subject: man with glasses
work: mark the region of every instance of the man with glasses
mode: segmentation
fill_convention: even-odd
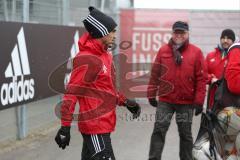
[[[161,160],[162,153],[165,142],[165,137],[173,115],[176,111],[176,121],[178,128],[180,139],[180,160],[193,160],[192,155],[193,141],[191,129],[193,114],[193,110],[196,108],[195,115],[199,115],[202,111],[202,107],[205,95],[207,75],[205,67],[203,54],[199,48],[189,42],[189,27],[187,23],[180,21],[176,21],[172,27],[172,37],[169,42],[169,43],[161,47],[157,55],[154,63],[152,67],[151,75],[148,88],[148,99],[150,104],[154,107],[156,107],[156,117],[153,132],[151,138],[150,150],[149,155],[149,160]],[[171,88],[167,94],[161,94],[163,85],[160,83],[166,83],[170,84]],[[157,100],[157,95],[160,95]]]

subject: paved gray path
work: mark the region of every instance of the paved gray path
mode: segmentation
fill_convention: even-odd
[[[114,150],[117,160],[147,160],[147,157],[149,148],[150,138],[153,127],[155,109],[147,105],[143,105],[141,120],[139,121],[136,120],[132,121],[130,117],[126,116],[127,110],[124,108],[119,107],[117,112],[118,120],[116,130],[112,135],[112,139]],[[38,136],[37,138],[33,138],[33,140],[28,140],[28,142],[22,144],[21,146],[11,150],[11,151],[0,154],[0,160],[80,160],[81,150],[82,138],[78,131],[76,127],[72,127],[71,133],[71,137],[72,135],[70,146],[66,150],[62,150],[55,144],[54,139],[58,126],[54,126],[46,135]],[[178,160],[179,145],[179,141],[176,123],[173,117],[172,123],[168,132],[167,137],[166,144],[164,150],[163,156],[163,160]],[[195,138],[198,131],[200,121],[200,117],[195,117],[193,124],[193,134]]]

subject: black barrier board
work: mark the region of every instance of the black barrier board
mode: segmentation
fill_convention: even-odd
[[[48,76],[58,65],[63,63],[78,52],[78,47],[77,43],[79,36],[81,36],[85,29],[78,27],[58,26],[52,25],[34,24],[11,22],[0,22],[0,94],[0,110],[5,109],[49,97],[57,94],[51,90],[48,85]]]

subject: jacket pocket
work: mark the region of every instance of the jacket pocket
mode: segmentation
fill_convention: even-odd
[[[182,83],[181,81],[182,84],[180,89],[182,90],[182,99],[185,100],[194,100],[195,95],[194,82],[194,78],[191,76],[185,76],[187,77],[182,78],[184,77],[180,78],[182,79]]]

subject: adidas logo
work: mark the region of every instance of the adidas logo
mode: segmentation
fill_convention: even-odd
[[[32,78],[28,79],[24,79],[24,76],[29,75],[30,75],[30,70],[27,52],[25,39],[23,27],[22,27],[19,32],[17,36],[17,41],[19,43],[15,45],[11,53],[11,61],[8,65],[5,71],[5,78],[12,78],[12,81],[9,83],[3,83],[1,87],[1,103],[4,107],[6,105],[15,103],[25,101],[32,99],[33,99],[35,93],[34,86],[34,79]]]
[[[107,72],[107,68],[104,63],[103,67],[103,71],[105,75]]]
[[[79,51],[78,41],[79,39],[79,33],[80,32],[76,31],[74,37],[74,42],[71,48],[70,52],[70,56],[68,61],[67,66],[68,69],[72,69],[73,64],[72,64],[73,62],[72,61],[75,56],[76,56]],[[71,73],[67,73],[65,74],[64,85],[68,85],[66,84],[68,83],[70,79]]]

